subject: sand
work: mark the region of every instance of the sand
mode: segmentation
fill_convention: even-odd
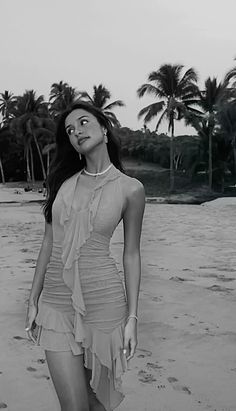
[[[139,308],[139,343],[135,357],[130,363],[130,368],[123,379],[124,390],[127,396],[117,411],[236,411],[236,323],[235,319],[236,285],[236,230],[235,199],[226,198],[196,206],[192,205],[146,204],[142,241],[142,265],[143,269]],[[25,312],[36,259],[42,239],[44,223],[39,203],[28,203],[30,193],[15,194],[0,188],[0,201],[18,201],[18,203],[0,203],[1,246],[0,251],[0,322],[1,328],[0,351],[0,407],[12,411],[60,411],[49,375],[42,350],[29,342],[24,331]],[[112,240],[112,251],[121,269],[122,227],[119,226]],[[37,194],[37,199],[42,200],[42,194]]]

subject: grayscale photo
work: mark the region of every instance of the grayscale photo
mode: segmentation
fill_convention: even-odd
[[[0,410],[17,411],[236,411],[236,323],[235,318],[236,278],[236,3],[232,0],[177,0],[87,0],[41,0],[1,1],[0,151]]]

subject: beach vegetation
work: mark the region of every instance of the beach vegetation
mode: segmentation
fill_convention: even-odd
[[[158,131],[159,127],[164,120],[167,120],[167,129],[170,134],[170,157],[169,161],[170,175],[170,191],[173,191],[174,187],[174,147],[175,121],[182,120],[184,110],[187,109],[191,112],[198,111],[194,108],[196,93],[197,95],[197,80],[198,80],[196,71],[192,68],[189,69],[183,73],[184,66],[178,64],[174,65],[168,64],[163,64],[158,70],[151,72],[148,76],[148,82],[140,86],[137,91],[138,98],[142,98],[145,94],[149,94],[155,97],[157,101],[154,102],[143,108],[138,114],[138,118],[144,118],[144,123],[145,125],[158,116],[158,120],[156,124],[155,131]]]
[[[11,92],[6,90],[0,94],[0,171],[1,181],[25,180],[32,183],[36,180],[44,180],[48,174],[49,166],[55,150],[55,134],[60,114],[77,101],[83,100],[100,108],[109,119],[115,128],[115,132],[121,141],[122,156],[129,165],[135,160],[135,165],[127,171],[141,180],[150,193],[168,192],[176,190],[182,190],[201,185],[208,186],[208,190],[224,190],[227,184],[233,187],[236,173],[236,68],[230,69],[221,82],[214,77],[208,77],[201,88],[198,83],[198,77],[194,68],[185,69],[181,64],[164,64],[156,70],[150,73],[147,82],[138,88],[137,93],[139,98],[146,95],[154,97],[154,101],[139,111],[138,118],[143,119],[143,125],[138,131],[122,126],[113,110],[125,106],[124,102],[119,99],[111,101],[111,92],[102,84],[93,87],[93,92],[79,91],[62,80],[51,85],[48,102],[42,95],[38,96],[34,90],[26,90],[21,96],[16,96]],[[176,121],[183,121],[193,127],[192,135],[176,135]],[[166,132],[159,133],[160,126],[166,124]],[[154,123],[154,130],[148,128]],[[141,163],[146,170],[141,171]]]
[[[34,146],[38,154],[42,173],[42,178],[46,180],[46,174],[40,142],[40,137],[43,135],[50,139],[52,139],[54,135],[54,128],[55,128],[53,120],[49,116],[48,103],[45,102],[43,96],[41,95],[37,97],[35,90],[27,90],[22,96],[18,96],[13,118],[10,124],[11,131],[16,134],[17,138],[23,142],[24,154],[26,160],[27,182],[35,181],[34,157],[33,146]]]
[[[111,98],[111,93],[104,85],[100,84],[97,86],[93,86],[93,93],[91,97],[86,91],[83,91],[79,92],[79,99],[83,100],[92,104],[101,109],[111,122],[113,126],[117,127],[121,126],[119,121],[115,114],[112,110],[115,108],[120,107],[124,107],[125,103],[121,100],[116,100],[112,102],[108,102]]]

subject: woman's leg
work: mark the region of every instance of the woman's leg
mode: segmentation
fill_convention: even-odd
[[[71,351],[56,352],[52,351],[45,351],[48,366],[56,392],[61,406],[61,411],[90,411],[88,398],[87,383],[83,361],[83,354],[74,356]]]
[[[92,377],[92,371],[88,369],[85,368],[85,372],[87,381],[87,389],[89,400],[89,411],[106,411],[102,404],[99,402],[97,398],[90,385],[91,375]]]

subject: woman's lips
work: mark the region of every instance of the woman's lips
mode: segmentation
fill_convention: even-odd
[[[78,144],[81,145],[84,141],[88,139],[90,137],[83,137],[85,138],[80,138],[82,139],[78,140]]]

